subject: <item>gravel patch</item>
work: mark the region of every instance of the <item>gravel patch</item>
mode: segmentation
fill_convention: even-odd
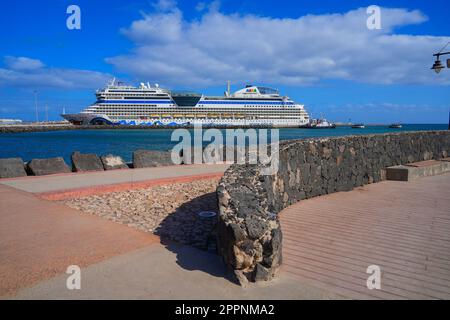
[[[162,238],[193,246],[205,250],[215,251],[215,234],[216,218],[202,218],[198,216],[198,212],[205,211],[218,212],[216,190],[219,178],[204,179],[191,182],[170,184],[151,187],[143,189],[131,190],[83,197],[60,201],[66,205],[84,212],[95,215],[148,232],[158,235]]]

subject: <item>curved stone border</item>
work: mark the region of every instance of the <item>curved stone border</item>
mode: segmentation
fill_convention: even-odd
[[[335,192],[351,190],[355,187],[384,180],[386,167],[425,160],[446,158],[450,152],[450,131],[431,131],[423,132],[390,133],[377,135],[350,136],[287,141],[280,144],[279,169],[276,174],[269,176],[262,175],[260,165],[233,165],[224,173],[217,190],[220,214],[218,225],[218,249],[225,262],[235,273],[242,285],[247,281],[270,280],[277,272],[282,260],[281,248],[282,236],[277,214],[286,207],[300,200]]]

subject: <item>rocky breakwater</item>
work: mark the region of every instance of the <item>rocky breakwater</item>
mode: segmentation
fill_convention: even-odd
[[[437,131],[433,132],[413,132],[303,140],[292,140],[280,144],[278,172],[271,175],[262,175],[262,165],[233,165],[226,171],[217,188],[219,210],[218,233],[218,251],[241,284],[251,281],[270,280],[277,274],[282,261],[282,235],[277,214],[283,209],[292,204],[304,199],[340,191],[349,191],[356,187],[384,180],[386,167],[420,161],[447,157],[450,153],[450,131]]]

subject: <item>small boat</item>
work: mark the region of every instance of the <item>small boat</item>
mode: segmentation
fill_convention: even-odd
[[[394,123],[390,125],[389,124],[389,128],[402,128],[402,125],[398,123]]]
[[[336,125],[334,123],[330,122],[325,119],[312,119],[309,124],[305,126],[305,128],[316,129],[332,129],[336,128]]]
[[[357,129],[361,129],[365,128],[365,125],[361,123],[356,123],[358,124],[354,124],[350,127],[353,128]]]

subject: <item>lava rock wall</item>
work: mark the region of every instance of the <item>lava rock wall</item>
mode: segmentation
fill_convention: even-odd
[[[277,213],[289,205],[304,199],[340,191],[349,191],[356,187],[385,180],[385,169],[390,166],[426,160],[446,158],[450,155],[450,131],[427,132],[411,132],[374,135],[354,136],[288,141],[280,143],[279,166],[277,173],[272,175],[261,175],[261,165],[232,165],[225,173],[219,184],[217,191],[219,208],[218,235],[218,249],[226,264],[233,270],[236,277],[241,284],[251,281],[271,280],[276,274],[282,261],[282,235]]]

